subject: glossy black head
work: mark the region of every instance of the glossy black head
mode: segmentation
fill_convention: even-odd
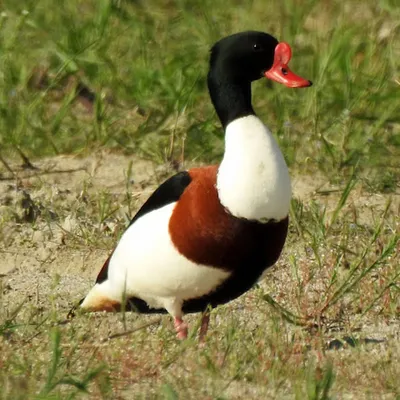
[[[208,77],[208,86],[211,99],[224,128],[235,119],[254,114],[251,102],[251,82],[264,77],[292,88],[298,88],[311,86],[311,82],[293,73],[288,66],[292,53],[289,44],[282,42],[278,43],[277,39],[267,33],[251,31],[246,31],[229,36],[217,42],[211,49],[210,66]]]
[[[261,78],[272,66],[274,62],[274,54],[278,41],[272,36],[266,33],[253,31],[248,31],[235,34],[224,38],[216,43],[211,50],[210,67],[210,71],[218,74],[221,80],[235,81],[250,82]]]

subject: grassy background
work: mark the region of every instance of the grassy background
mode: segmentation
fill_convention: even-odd
[[[208,0],[174,1],[44,0],[26,1],[4,0],[0,6],[0,178],[8,178],[21,158],[25,168],[44,157],[65,154],[87,155],[108,147],[113,152],[134,155],[179,168],[186,162],[217,162],[223,153],[223,134],[208,97],[205,81],[210,46],[224,35],[248,29],[266,31],[293,45],[292,69],[315,83],[311,89],[293,90],[261,80],[253,85],[254,108],[276,135],[293,174],[332,183],[338,188],[328,208],[318,201],[293,200],[291,215],[291,233],[281,268],[267,287],[259,286],[243,300],[218,310],[214,317],[215,328],[205,349],[198,349],[195,340],[177,345],[167,322],[127,338],[115,339],[105,346],[92,336],[91,325],[100,326],[106,332],[122,322],[116,315],[107,322],[90,316],[75,325],[57,326],[62,315],[54,303],[44,311],[16,304],[2,308],[0,323],[0,398],[164,398],[299,398],[399,398],[398,382],[399,346],[375,350],[365,346],[370,335],[363,325],[380,327],[372,332],[390,336],[383,327],[394,323],[399,332],[399,210],[398,197],[400,177],[400,9],[395,0],[367,1],[230,1]],[[109,193],[85,193],[89,201],[46,198],[40,200],[62,219],[73,213],[82,221],[81,234],[67,239],[68,248],[101,245],[110,250],[126,221],[115,217],[116,210],[131,204],[129,193],[118,198]],[[379,196],[381,208],[366,204],[368,219],[349,200],[352,196],[362,198],[366,193]],[[337,330],[341,339],[339,346],[350,347],[345,355],[329,352]],[[102,223],[113,217],[121,229],[105,235]],[[14,217],[3,214],[0,223],[2,240]],[[49,215],[44,213],[33,221],[37,229],[49,222]],[[141,322],[142,317],[128,316],[129,323]],[[274,293],[277,303],[265,293]],[[250,313],[240,313],[244,306]]]
[[[84,152],[96,146],[109,146],[161,161],[180,159],[183,145],[186,160],[218,161],[223,148],[221,131],[208,97],[205,83],[209,47],[224,35],[247,29],[268,31],[293,45],[292,69],[315,82],[312,90],[288,90],[278,84],[267,90],[265,80],[254,85],[255,109],[277,134],[290,165],[301,170],[316,169],[334,179],[336,171],[354,166],[368,170],[367,181],[381,189],[391,189],[397,179],[399,135],[399,26],[400,8],[392,1],[366,2],[350,1],[271,1],[267,6],[263,1],[234,2],[227,8],[224,2],[206,1],[87,1],[55,2],[51,0],[14,2],[4,0],[1,18],[1,150],[3,159],[19,149],[31,157],[69,152]],[[80,93],[89,103],[82,109],[76,106],[76,96]]]

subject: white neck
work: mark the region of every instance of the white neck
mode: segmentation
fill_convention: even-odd
[[[273,219],[279,221],[286,217],[289,211],[291,195],[291,185],[287,166],[278,145],[267,127],[254,114],[234,120],[227,125],[225,133],[225,153],[218,172],[217,183],[219,198],[222,204],[233,216],[264,222]]]

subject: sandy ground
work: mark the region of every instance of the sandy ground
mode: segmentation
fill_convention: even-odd
[[[109,253],[109,248],[98,248],[94,246],[65,246],[65,238],[67,234],[77,228],[77,221],[65,214],[62,218],[50,223],[32,223],[24,221],[11,221],[5,224],[0,244],[0,273],[3,290],[2,300],[5,305],[18,304],[26,299],[45,306],[49,298],[53,294],[60,308],[66,310],[89,289],[102,265]],[[11,210],[18,214],[24,199],[24,193],[28,193],[34,204],[43,197],[56,202],[60,200],[67,204],[70,199],[76,199],[85,187],[95,196],[99,192],[109,192],[118,196],[126,192],[127,184],[126,173],[132,161],[132,175],[128,185],[138,207],[149,196],[154,188],[172,172],[165,167],[156,167],[153,163],[130,156],[118,155],[108,152],[104,152],[85,157],[69,156],[61,156],[44,159],[35,163],[38,170],[23,170],[15,166],[18,179],[13,178],[4,171],[0,177],[0,222]],[[292,178],[294,196],[306,201],[316,200],[333,208],[338,198],[338,188],[332,187],[320,178],[303,176]],[[387,196],[362,193],[356,189],[352,194],[348,207],[354,207],[361,218],[376,218],[387,202]],[[400,195],[393,195],[392,207],[398,207]]]
[[[37,224],[23,221],[8,222],[4,228],[0,248],[0,272],[3,288],[3,302],[8,303],[17,303],[27,298],[37,302],[48,298],[49,293],[58,294],[57,298],[63,300],[62,308],[66,307],[79,297],[89,288],[108,253],[109,249],[98,249],[94,246],[64,246],[65,235],[77,228],[77,221],[69,216],[64,216],[47,225],[42,222]],[[24,170],[17,170],[17,180],[4,173],[0,178],[0,215],[5,216],[11,212],[23,216],[24,193],[28,193],[35,207],[43,197],[55,201],[58,194],[63,194],[63,202],[75,200],[83,189],[89,187],[88,192],[96,196],[96,192],[121,193],[127,188],[125,174],[132,160],[133,164],[130,185],[136,196],[145,198],[152,192],[142,189],[156,182],[155,176],[164,175],[164,171],[156,170],[152,163],[120,155],[100,153],[86,158],[66,156],[44,159],[34,165],[40,169],[36,171]]]

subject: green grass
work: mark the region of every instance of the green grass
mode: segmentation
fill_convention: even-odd
[[[396,151],[399,144],[399,69],[398,26],[399,8],[389,1],[362,5],[355,1],[338,2],[314,1],[299,4],[295,1],[272,2],[266,7],[263,2],[253,1],[245,5],[225,6],[223,2],[169,2],[167,6],[157,2],[113,1],[76,1],[67,3],[42,0],[38,2],[4,2],[1,20],[1,131],[2,157],[19,150],[32,157],[69,152],[84,152],[96,146],[106,146],[137,153],[160,162],[180,158],[183,153],[186,160],[216,161],[222,152],[222,134],[209,101],[205,83],[209,48],[214,41],[227,34],[246,29],[266,30],[293,45],[293,69],[315,81],[311,90],[289,90],[278,85],[268,90],[263,82],[254,85],[255,108],[276,132],[290,164],[301,170],[317,168],[332,179],[332,170],[344,171],[355,165],[367,171],[364,178],[371,184],[390,191],[397,182],[395,171],[399,166]],[[79,82],[96,94],[89,111],[76,103]],[[385,166],[385,183],[376,175]]]
[[[0,253],[5,256],[33,254],[38,266],[29,291],[17,279],[33,269],[21,262],[17,273],[0,279],[0,399],[128,398],[143,399],[202,399],[277,398],[281,399],[398,398],[400,271],[399,193],[400,177],[400,8],[394,0],[368,1],[231,1],[159,1],[57,0],[22,1],[4,0],[0,12],[0,185]],[[267,280],[239,300],[213,311],[207,346],[199,349],[195,335],[183,344],[175,340],[170,319],[131,315],[81,315],[71,323],[64,323],[66,313],[90,281],[88,272],[100,266],[126,225],[128,219],[158,183],[183,164],[218,162],[223,152],[223,133],[209,99],[205,81],[210,46],[222,36],[247,29],[268,31],[293,47],[292,70],[315,83],[311,89],[293,90],[261,80],[252,86],[255,110],[276,135],[295,180],[311,183],[307,196],[299,196],[292,201],[290,233],[284,255]],[[71,185],[76,169],[55,177],[42,168],[42,159],[67,154],[83,160],[97,155],[106,165],[112,157],[130,156],[133,161],[118,172],[116,187],[96,182],[96,165],[89,166]],[[151,174],[137,183],[139,157],[169,168],[154,168]],[[65,267],[68,257],[77,264],[72,272]],[[129,335],[111,336],[126,329],[136,331]],[[198,324],[198,316],[191,316],[191,326]],[[28,171],[34,165],[42,169]]]

